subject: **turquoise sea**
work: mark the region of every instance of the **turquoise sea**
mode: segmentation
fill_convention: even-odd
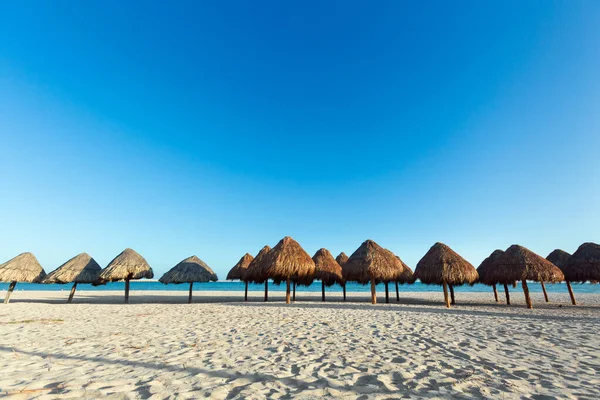
[[[138,281],[131,281],[131,290],[142,291],[187,291],[190,287],[186,284],[175,284],[165,285],[156,281],[142,280]],[[244,291],[244,283],[237,281],[222,281],[224,282],[194,283],[194,291]],[[18,283],[15,290],[43,291],[69,291],[72,284],[42,284]],[[76,290],[81,291],[91,290],[98,291],[124,290],[124,282],[114,282],[99,286],[93,286],[89,284],[79,284]],[[426,292],[441,291],[440,286],[432,285],[425,285],[418,282],[410,285],[399,285],[400,292]],[[595,293],[600,294],[600,284],[583,283],[585,284],[573,284],[575,293]],[[455,292],[491,292],[491,287],[480,284],[456,287]],[[354,283],[347,283],[347,292],[370,292],[370,286]],[[551,293],[567,293],[567,289],[564,283],[546,284],[547,291]],[[297,292],[321,292],[321,285],[319,281],[315,281],[311,286],[297,286]],[[531,282],[527,284],[531,292],[541,292],[541,284]],[[277,285],[269,283],[269,291],[285,291],[285,284]],[[264,291],[264,285],[250,284],[249,291]],[[336,285],[326,288],[326,292],[342,292],[340,285]],[[0,283],[0,290],[8,289],[8,283]],[[377,292],[384,291],[384,284],[377,285]],[[395,285],[390,283],[390,291],[395,291]],[[520,285],[515,289],[510,290],[521,290]],[[499,286],[497,290],[501,291],[503,287]]]

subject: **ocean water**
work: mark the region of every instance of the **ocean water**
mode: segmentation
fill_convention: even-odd
[[[156,281],[140,280],[131,282],[131,290],[140,291],[186,291],[190,288],[188,284],[172,284],[166,285]],[[219,281],[221,282],[194,283],[194,291],[244,291],[244,283],[237,281]],[[72,284],[42,284],[18,283],[14,290],[35,291],[70,291]],[[124,291],[124,282],[112,282],[101,286],[93,286],[89,284],[78,284],[77,291],[87,291],[91,290],[98,291]],[[441,291],[441,287],[436,285],[426,285],[419,282],[412,284],[399,286],[399,292],[430,292]],[[595,293],[600,294],[600,284],[583,283],[585,284],[573,284],[574,293]],[[467,285],[454,288],[456,292],[491,292],[491,287],[479,283],[472,286]],[[561,282],[556,284],[546,284],[546,288],[549,293],[567,293],[567,285]],[[370,292],[370,285],[362,285],[350,282],[347,286],[347,292]],[[296,292],[321,292],[321,285],[319,281],[315,281],[311,286],[298,286]],[[269,291],[277,292],[285,291],[285,284],[275,285],[270,281]],[[541,285],[530,281],[528,285],[531,292],[542,292]],[[249,291],[264,291],[264,284],[249,284]],[[342,288],[338,285],[325,288],[327,292],[342,292]],[[6,290],[9,284],[0,282],[0,290]],[[380,284],[376,287],[378,292],[384,292],[384,285]],[[389,290],[395,293],[395,285],[390,283]],[[520,283],[516,289],[510,288],[511,292],[517,290],[521,291]],[[498,286],[498,291],[503,292],[502,286]]]

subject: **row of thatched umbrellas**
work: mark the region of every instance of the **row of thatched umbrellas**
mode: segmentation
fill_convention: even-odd
[[[566,281],[572,304],[576,304],[571,282],[600,282],[600,245],[593,243],[583,243],[572,256],[561,250],[554,250],[546,259],[519,245],[510,246],[506,251],[496,250],[476,269],[467,261],[443,243],[435,243],[418,263],[414,273],[398,256],[368,239],[349,257],[343,251],[335,259],[327,249],[319,249],[312,258],[293,238],[285,237],[273,249],[265,245],[255,257],[245,254],[229,273],[227,279],[245,281],[245,300],[248,301],[248,283],[265,284],[264,300],[268,301],[268,281],[272,280],[275,284],[286,283],[286,303],[295,300],[296,285],[309,285],[315,280],[320,280],[322,287],[322,300],[325,301],[325,287],[337,284],[342,285],[344,301],[346,298],[346,282],[354,282],[371,285],[371,301],[376,304],[376,284],[384,282],[386,302],[389,302],[389,283],[396,284],[396,296],[399,301],[398,284],[413,283],[418,280],[425,284],[442,285],[446,307],[455,304],[454,287],[467,284],[481,283],[492,286],[496,302],[499,301],[496,285],[504,285],[507,304],[511,304],[508,285],[515,287],[517,282],[521,282],[528,308],[532,308],[527,281],[540,281],[547,303],[548,297],[544,284]],[[129,248],[114,258],[103,271],[96,261],[85,253],[76,256],[46,276],[45,272],[33,254],[25,252],[0,266],[0,282],[11,282],[5,300],[6,304],[17,282],[74,283],[67,302],[71,302],[78,283],[90,283],[97,285],[113,281],[125,281],[125,303],[129,302],[129,280],[153,277],[152,269],[141,255]],[[216,281],[217,277],[210,267],[195,255],[182,261],[161,277],[159,281],[163,283],[190,283],[188,302],[192,302],[192,287],[194,282]],[[293,298],[290,292],[293,284]]]

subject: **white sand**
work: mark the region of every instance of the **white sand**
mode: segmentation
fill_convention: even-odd
[[[377,399],[407,397],[508,398],[599,398],[600,390],[600,300],[597,295],[578,295],[583,306],[569,306],[567,294],[551,294],[552,303],[546,306],[540,293],[533,294],[535,310],[525,310],[522,293],[512,292],[513,307],[493,303],[492,294],[457,293],[458,305],[449,311],[442,306],[441,293],[401,293],[403,303],[368,305],[369,293],[351,294],[351,302],[319,302],[319,294],[298,294],[301,300],[291,305],[282,304],[283,293],[271,293],[279,302],[262,303],[260,292],[251,293],[253,302],[241,303],[242,293],[196,293],[196,304],[185,304],[187,292],[132,292],[130,305],[122,305],[122,292],[78,292],[73,305],[64,304],[68,292],[15,292],[10,305],[0,305],[0,397],[12,394],[13,398],[201,398],[319,398],[323,397]],[[221,303],[199,303],[217,300]]]

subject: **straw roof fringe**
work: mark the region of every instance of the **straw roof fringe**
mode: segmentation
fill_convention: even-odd
[[[568,260],[564,270],[566,280],[573,282],[585,282],[587,281],[596,282],[600,281],[600,245],[595,243],[587,242],[589,243],[583,243]]]
[[[343,252],[341,252],[336,258],[336,260],[340,266],[344,267],[342,266],[347,262],[349,257]]]
[[[217,281],[218,278],[214,271],[204,262],[196,256],[194,255],[183,260],[162,276],[159,280],[160,283],[167,284],[173,283],[175,284],[195,282],[204,282]]]
[[[68,283],[92,283],[97,279],[101,271],[100,265],[87,253],[81,253],[67,261],[55,270],[48,274],[42,283],[57,283],[61,284]]]
[[[414,283],[415,281],[414,274],[411,268],[405,263],[396,255],[395,257],[399,260],[402,266],[402,273],[401,273],[396,281],[397,282],[401,284],[408,283]]]
[[[266,276],[271,279],[277,284],[288,279],[304,284],[308,284],[311,282],[316,270],[315,264],[310,256],[295,240],[290,237],[285,237],[267,254],[263,262],[265,270]]]
[[[21,254],[6,262],[0,265],[0,282],[14,282],[12,281],[20,282],[37,283],[41,282],[46,275],[44,270],[36,258],[32,253],[27,252]]]
[[[245,280],[249,282],[260,283],[264,283],[269,278],[266,273],[263,262],[267,254],[271,251],[271,247],[266,244],[259,252],[256,256],[250,263],[247,269],[246,273]]]
[[[568,261],[571,256],[571,254],[567,253],[567,252],[560,249],[556,249],[550,253],[546,258],[547,260],[551,262],[558,267],[564,272],[564,268],[566,267]]]
[[[473,284],[478,278],[478,273],[472,265],[446,245],[437,241],[418,263],[413,277],[426,284],[436,284],[440,285],[445,282],[453,286],[465,284]]]
[[[563,281],[564,276],[561,270],[553,264],[547,260],[526,248],[518,245],[511,245],[493,264],[493,268],[486,272],[485,280],[488,285],[497,283],[502,284],[511,284],[516,281],[528,280],[542,282],[549,282],[553,283]]]
[[[479,277],[478,282],[488,285],[493,285],[499,283],[491,279],[495,265],[495,264],[501,257],[504,253],[504,251],[499,249],[494,250],[489,257],[483,260],[477,270]]]
[[[327,249],[322,248],[315,253],[315,254],[312,258],[315,264],[316,268],[314,279],[321,280],[326,286],[330,286],[336,283],[342,285],[344,282],[342,275],[342,268]]]
[[[251,254],[246,253],[238,262],[229,272],[226,278],[228,280],[240,280],[244,281],[246,276],[248,267],[254,258]]]
[[[108,266],[100,273],[99,278],[100,283],[124,280],[127,279],[139,279],[146,278],[150,279],[154,277],[152,269],[144,258],[140,254],[129,248],[127,248],[110,262]]]
[[[371,240],[366,240],[349,258],[347,262],[342,267],[343,276],[345,281],[354,281],[363,284],[367,284],[373,279],[377,282],[391,282],[396,280],[402,275],[402,265],[400,260],[390,251],[383,248]]]

